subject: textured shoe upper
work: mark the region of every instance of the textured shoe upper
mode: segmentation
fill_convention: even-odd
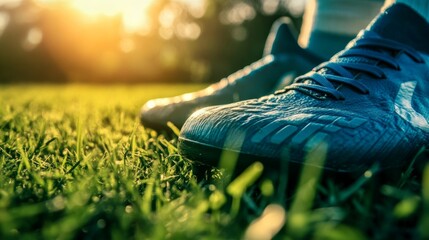
[[[404,5],[395,4],[379,17],[341,52],[336,55],[328,62],[320,65],[307,74],[296,79],[294,83],[273,95],[257,99],[216,107],[202,109],[190,117],[182,129],[181,142],[190,142],[217,149],[226,149],[261,158],[267,164],[277,166],[280,159],[286,158],[293,162],[304,163],[305,155],[316,145],[322,141],[328,143],[328,155],[324,166],[319,166],[330,170],[343,172],[362,171],[378,161],[385,168],[400,166],[423,146],[428,144],[429,128],[428,120],[429,116],[429,47],[424,36],[429,36],[429,24],[412,10]],[[245,138],[234,141],[234,136],[241,136],[245,134]],[[202,155],[198,161],[211,157]]]
[[[304,73],[322,61],[322,60],[300,48],[296,42],[296,38],[290,25],[290,21],[286,18],[282,18],[275,23],[271,33],[267,41],[265,56],[260,60],[244,68],[214,84],[200,91],[170,98],[156,99],[149,101],[142,107],[140,117],[142,123],[146,126],[158,129],[165,127],[167,121],[173,122],[176,126],[181,127],[190,114],[196,110],[204,107],[235,102],[248,99],[260,97],[275,91],[277,85],[282,78],[289,73],[300,74]]]

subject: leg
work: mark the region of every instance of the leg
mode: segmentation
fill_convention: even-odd
[[[324,58],[329,58],[334,54],[344,48],[347,43],[378,14],[383,4],[383,0],[310,0],[306,8],[303,20],[301,31],[299,38],[299,43],[310,51]]]

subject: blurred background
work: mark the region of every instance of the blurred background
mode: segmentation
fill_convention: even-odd
[[[51,83],[83,82],[88,83],[136,83],[159,82],[209,82],[217,80],[260,58],[262,54],[265,40],[272,24],[279,16],[290,16],[299,29],[306,0],[0,0],[0,83],[46,82]]]

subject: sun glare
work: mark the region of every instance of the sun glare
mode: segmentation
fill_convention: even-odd
[[[85,14],[88,15],[92,16],[101,15],[113,16],[121,13],[121,8],[124,2],[120,1],[108,0],[74,0],[70,2],[72,6],[80,11]]]
[[[86,15],[91,18],[94,18],[102,16],[121,16],[123,25],[125,31],[130,32],[143,32],[147,31],[150,27],[150,20],[148,16],[149,8],[153,4],[154,0],[120,0],[122,1],[114,0],[67,0],[68,4],[73,8]],[[59,2],[62,0],[36,0],[41,4],[47,5],[53,3]]]
[[[128,32],[142,32],[147,31],[150,26],[150,23],[148,17],[148,12],[149,8],[153,2],[153,0],[147,0],[143,1],[139,0],[124,0],[120,1],[114,0],[72,0],[72,6],[88,16],[97,16],[101,15],[110,16],[120,15],[122,19],[124,30]]]
[[[34,0],[38,3],[44,5],[54,4],[59,2],[67,4],[90,18],[97,18],[101,16],[108,16],[112,17],[117,16],[121,17],[124,30],[129,33],[139,33],[143,34],[147,33],[151,30],[152,22],[150,22],[159,20],[162,26],[166,24],[171,26],[171,22],[180,14],[181,8],[177,11],[169,12],[169,14],[173,13],[175,16],[166,16],[165,10],[160,18],[161,19],[150,19],[150,9],[157,0]],[[186,7],[187,11],[194,17],[199,18],[204,15],[208,4],[208,0],[172,0],[171,3],[181,4]],[[186,29],[195,32],[199,32],[192,29],[196,26],[189,25]],[[193,39],[200,34],[195,34],[189,39]],[[169,19],[163,19],[167,17]]]

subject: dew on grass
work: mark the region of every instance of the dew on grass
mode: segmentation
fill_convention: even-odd
[[[367,178],[371,178],[373,176],[373,172],[369,170],[367,171],[365,171],[364,176]]]
[[[133,207],[131,205],[127,205],[125,208],[125,212],[129,214],[133,212]]]
[[[50,212],[53,212],[63,210],[65,208],[66,202],[64,198],[65,197],[60,196],[56,196],[56,197],[46,203],[46,206]]]

